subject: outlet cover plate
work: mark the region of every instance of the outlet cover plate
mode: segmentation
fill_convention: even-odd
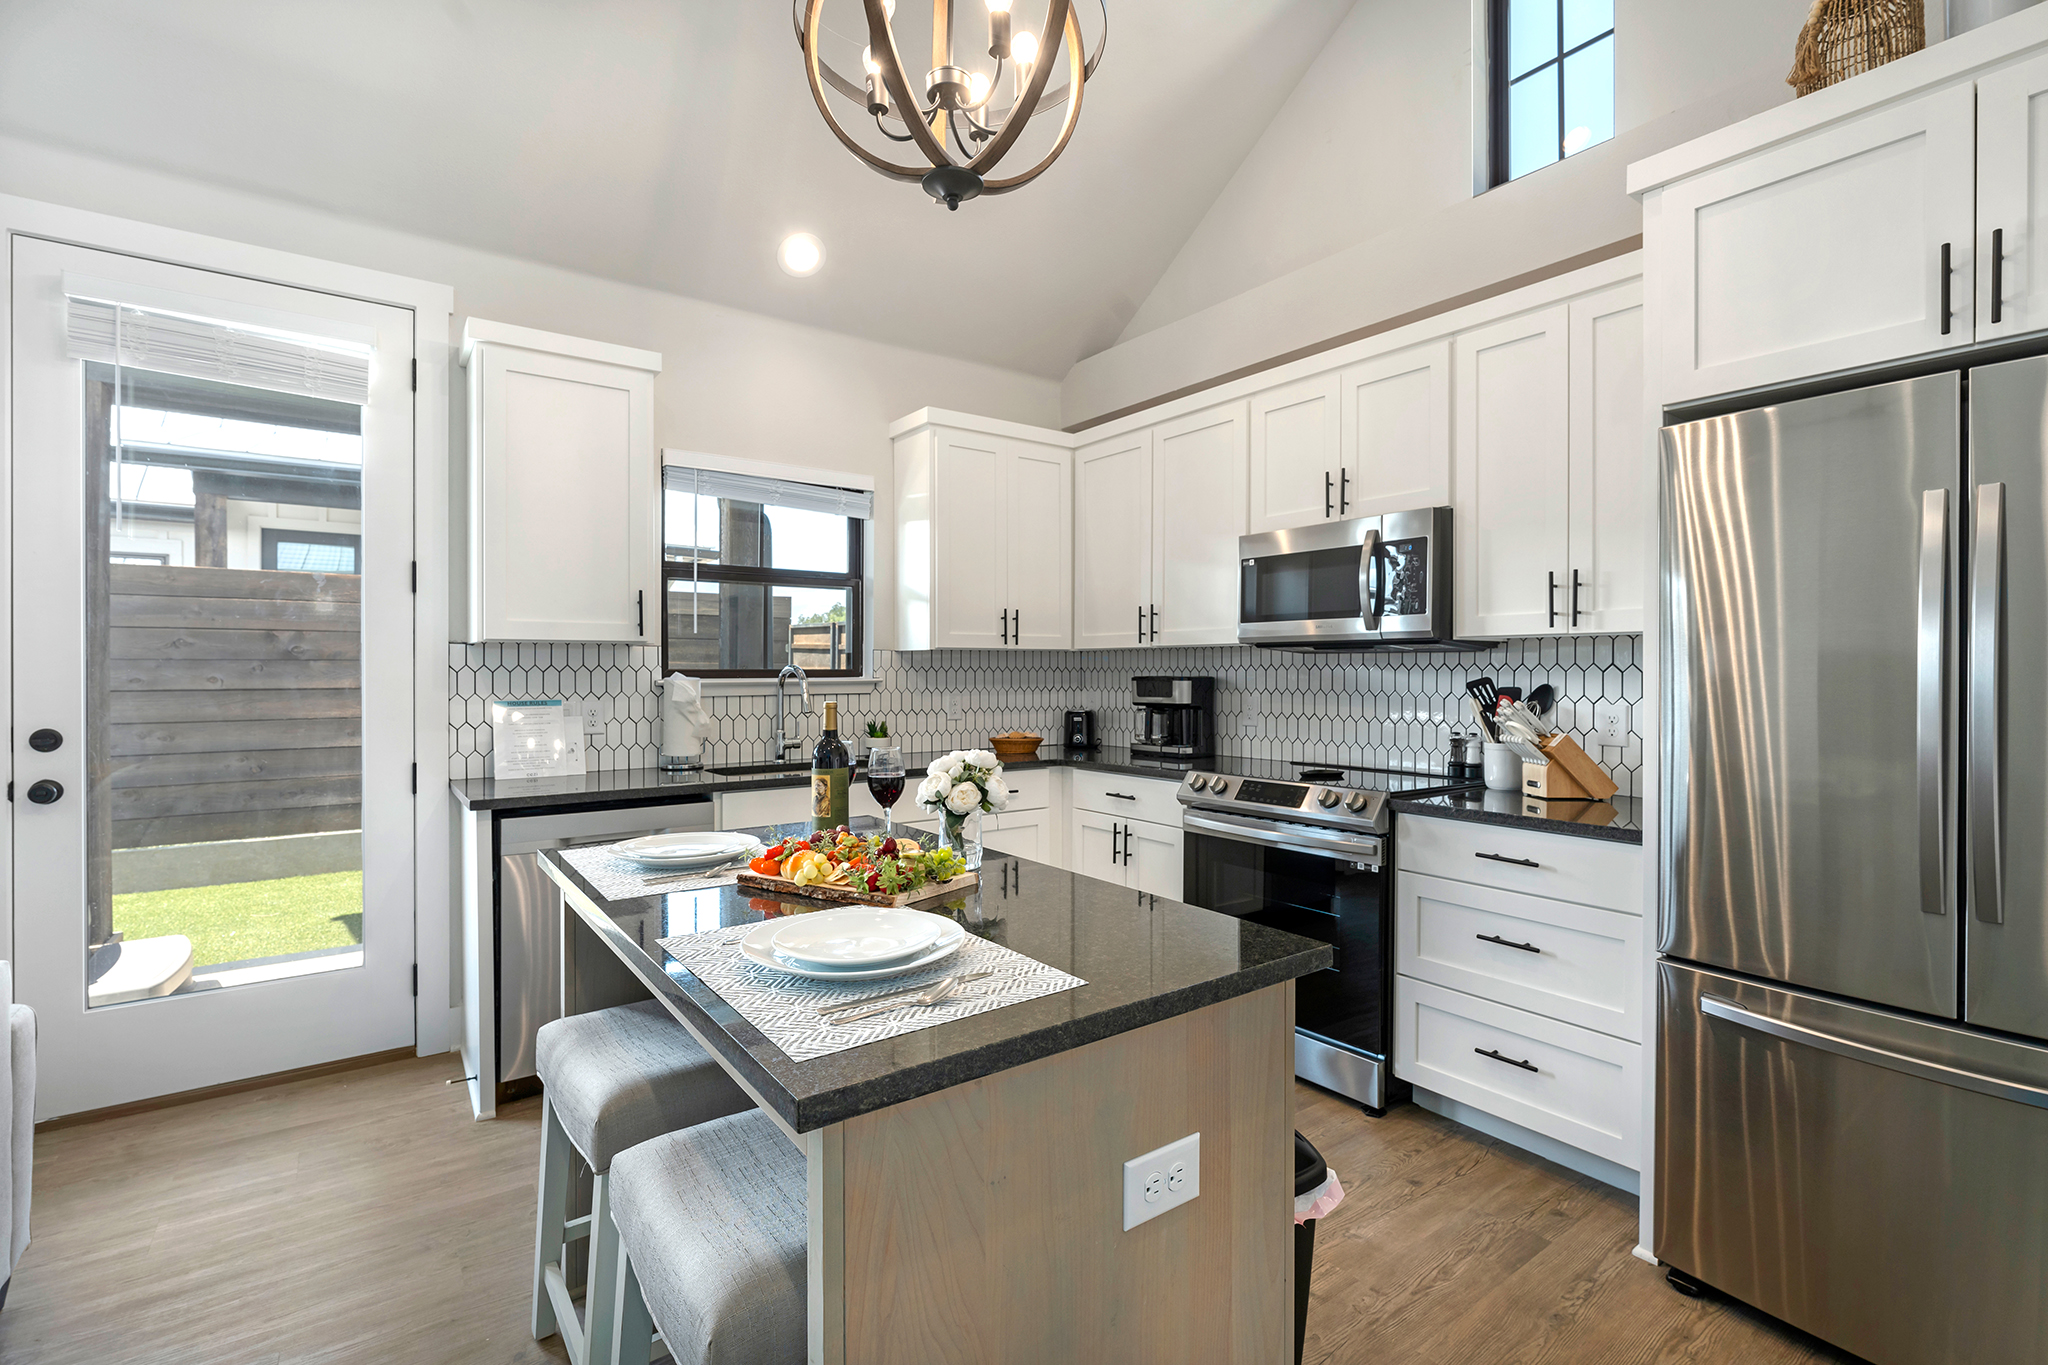
[[[1191,1201],[1199,1195],[1200,1135],[1195,1133],[1123,1164],[1123,1228],[1127,1231],[1171,1209]]]
[[[1600,743],[1607,746],[1620,746],[1626,743],[1629,719],[1629,704],[1623,701],[1605,700],[1596,703],[1594,707],[1595,730]]]

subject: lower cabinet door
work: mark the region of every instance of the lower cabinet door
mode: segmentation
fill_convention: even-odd
[[[1183,832],[1180,828],[1139,821],[1127,821],[1123,823],[1127,884],[1144,893],[1175,900],[1181,899],[1183,887]]]
[[[717,825],[720,830],[744,829],[765,825],[812,820],[811,789],[806,786],[722,793],[715,796]]]
[[[1395,1070],[1401,1078],[1634,1170],[1640,1169],[1641,1046],[1405,976],[1396,977]]]
[[[1050,816],[1046,810],[983,815],[983,843],[986,850],[1044,863],[1052,863]]]
[[[1072,814],[1071,871],[1120,885],[1130,885],[1130,879],[1122,860],[1123,822],[1109,816],[1086,810],[1077,810]]]

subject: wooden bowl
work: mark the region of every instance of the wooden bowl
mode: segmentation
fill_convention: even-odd
[[[990,747],[1003,763],[1029,761],[1035,759],[1043,738],[1039,735],[1013,731],[1008,734],[989,737]]]

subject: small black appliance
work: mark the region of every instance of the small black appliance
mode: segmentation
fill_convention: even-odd
[[[1094,751],[1098,746],[1095,729],[1095,720],[1093,711],[1080,710],[1065,712],[1064,735],[1064,747],[1071,751]]]

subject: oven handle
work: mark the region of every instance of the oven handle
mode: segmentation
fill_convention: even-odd
[[[1346,859],[1377,867],[1381,864],[1382,846],[1378,838],[1363,840],[1337,833],[1325,836],[1278,831],[1270,822],[1225,814],[1183,810],[1183,830],[1234,841],[1287,850],[1317,856]]]

